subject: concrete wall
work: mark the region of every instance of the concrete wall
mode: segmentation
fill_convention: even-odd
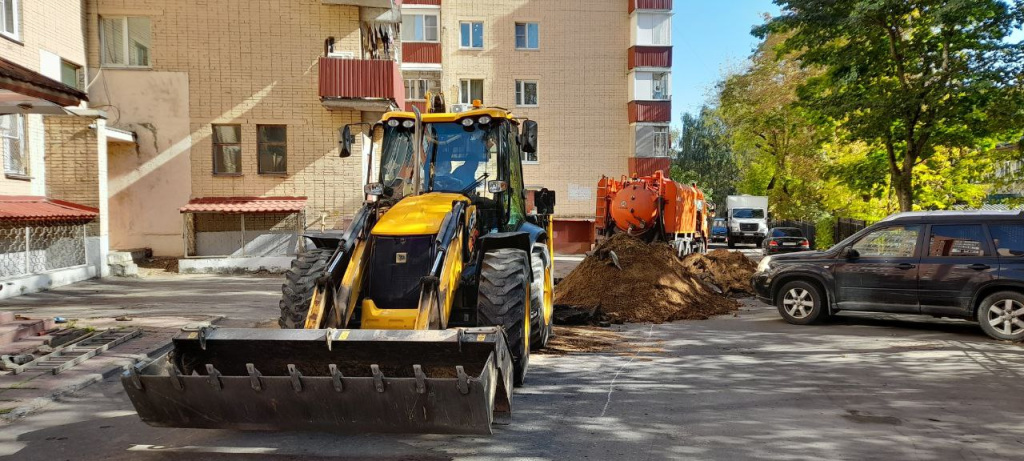
[[[114,249],[152,248],[155,256],[183,256],[181,217],[177,210],[191,197],[191,168],[189,156],[191,141],[191,130],[189,114],[189,85],[187,73],[104,69],[90,89],[91,104],[110,108],[108,122],[111,126],[134,132],[137,136],[137,144],[111,143],[109,151],[109,197],[111,210],[110,243]]]
[[[225,0],[217,2],[145,0],[87,0],[87,32],[89,62],[99,63],[98,17],[105,15],[139,15],[152,19],[151,69],[126,71],[122,80],[110,69],[103,69],[97,80],[109,90],[114,127],[122,123],[113,113],[120,111],[124,124],[143,122],[142,109],[148,104],[169,105],[168,95],[182,91],[181,80],[139,82],[159,73],[179,73],[187,76],[188,132],[176,132],[179,120],[150,119],[158,140],[155,152],[165,155],[164,145],[174,146],[181,158],[188,158],[191,186],[181,177],[177,164],[168,167],[174,179],[135,181],[140,196],[173,195],[178,207],[189,197],[224,196],[308,196],[307,216],[316,217],[328,212],[331,224],[354,212],[362,199],[358,159],[339,159],[336,132],[344,124],[360,121],[359,111],[325,109],[319,101],[317,61],[327,37],[335,36],[336,48],[360,54],[359,7],[322,4],[320,0],[272,1]],[[288,126],[288,173],[284,175],[262,175],[257,172],[256,126],[260,124],[283,124]],[[212,166],[211,124],[240,124],[242,128],[242,176],[213,176]],[[181,231],[180,215],[163,209],[152,212],[163,216],[143,230],[133,226],[118,234],[118,242],[134,242],[141,236],[168,236]],[[145,88],[148,93],[127,104],[128,94]],[[166,246],[166,254],[180,254],[180,244]],[[117,205],[135,209],[129,201],[115,197]],[[118,175],[130,165],[118,161]],[[141,153],[139,161],[146,162],[148,153]]]
[[[595,186],[601,175],[626,175],[631,148],[627,112],[627,50],[629,46],[629,25],[628,2],[621,0],[497,0],[484,2],[469,0],[443,0],[441,13],[443,62],[442,87],[449,102],[458,102],[460,78],[484,78],[484,104],[512,108],[516,114],[536,120],[540,125],[538,163],[523,166],[527,187],[546,187],[558,193],[556,215],[565,218],[594,218]],[[459,21],[484,21],[484,50],[459,49]],[[515,22],[539,22],[539,49],[524,51],[515,49]],[[538,80],[538,107],[515,107],[515,81],[518,80]]]

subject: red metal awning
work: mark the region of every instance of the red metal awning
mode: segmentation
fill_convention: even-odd
[[[190,200],[188,204],[178,209],[182,213],[222,213],[233,214],[256,213],[291,213],[303,211],[307,201],[307,197],[204,197]]]
[[[34,113],[33,108],[50,104],[61,107],[76,106],[82,102],[88,100],[87,95],[81,91],[7,60],[0,57],[0,104],[19,107],[21,112]]]
[[[39,196],[0,196],[0,222],[26,221],[31,222],[73,221],[83,223],[91,221],[99,215],[99,209],[64,201],[51,199]]]

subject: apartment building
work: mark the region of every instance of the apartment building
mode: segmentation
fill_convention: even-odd
[[[78,0],[0,0],[0,152],[4,164],[0,180],[0,299],[108,274],[108,209],[106,199],[106,149],[113,144],[132,145],[133,139],[128,133],[108,127],[105,112],[86,107],[85,72],[87,65],[84,39],[82,2]]]
[[[592,243],[597,183],[602,175],[648,174],[657,169],[667,170],[671,108],[669,85],[671,61],[671,0],[567,0],[555,2],[543,0],[403,0],[402,5],[402,63],[407,109],[425,104],[426,93],[443,92],[448,103],[458,108],[480,99],[484,105],[510,108],[519,116],[539,121],[540,149],[523,168],[528,187],[553,189],[558,195],[555,230],[557,250],[565,252],[587,251]]]

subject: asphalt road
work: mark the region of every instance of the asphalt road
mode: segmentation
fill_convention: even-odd
[[[700,321],[618,327],[633,352],[533,357],[527,387],[516,390],[513,425],[496,427],[493,436],[347,436],[319,433],[266,433],[151,428],[138,421],[118,382],[107,380],[0,429],[0,454],[19,460],[139,460],[248,459],[271,460],[328,459],[338,460],[549,459],[603,460],[718,459],[1019,459],[1024,451],[1024,347],[990,341],[972,323],[886,316],[844,316],[829,325],[798,327],[782,322],[773,308],[749,300],[738,315]]]

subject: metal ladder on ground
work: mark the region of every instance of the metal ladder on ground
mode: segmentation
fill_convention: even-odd
[[[113,329],[98,331],[68,345],[62,346],[47,354],[12,369],[13,374],[36,371],[49,372],[55,375],[67,370],[122,343],[141,335],[142,331],[138,329],[127,330]]]

